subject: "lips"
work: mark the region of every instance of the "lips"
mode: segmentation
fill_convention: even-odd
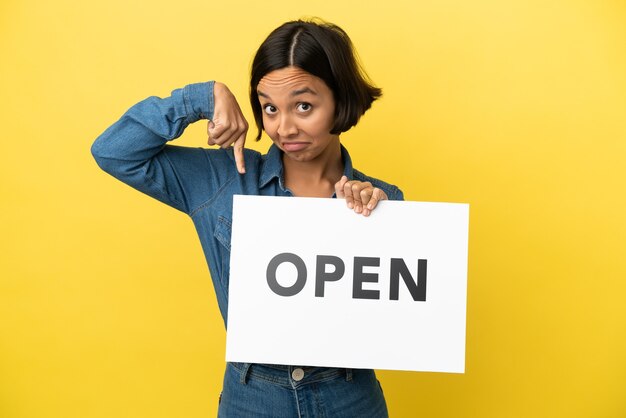
[[[309,144],[310,143],[304,142],[283,142],[283,147],[284,151],[291,152],[296,152],[304,150]]]

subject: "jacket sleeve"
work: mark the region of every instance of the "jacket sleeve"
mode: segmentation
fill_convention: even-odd
[[[166,98],[150,97],[134,105],[115,123],[104,131],[92,144],[91,151],[98,165],[105,171],[125,183],[185,213],[191,212],[199,199],[207,199],[219,188],[225,177],[232,176],[236,170],[231,156],[225,150],[209,150],[198,148],[175,146],[166,143],[181,136],[188,125],[201,119],[212,119],[214,108],[213,81],[205,83],[190,84],[183,88],[172,91],[171,96]]]
[[[392,196],[388,196],[389,200],[398,200],[402,201],[404,200],[404,196],[402,191],[398,188],[396,187],[392,194],[390,195]]]

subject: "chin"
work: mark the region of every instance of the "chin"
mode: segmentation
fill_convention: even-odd
[[[315,156],[312,155],[308,152],[287,152],[283,151],[286,156],[292,160],[300,162],[306,162],[315,159]]]

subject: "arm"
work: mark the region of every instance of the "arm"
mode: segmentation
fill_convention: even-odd
[[[232,153],[222,152],[211,152],[198,148],[180,147],[166,144],[180,136],[188,125],[202,119],[209,119],[220,140],[219,144],[225,148],[234,143],[243,147],[247,126],[236,101],[224,85],[220,92],[227,91],[229,95],[214,97],[219,93],[215,82],[189,84],[181,89],[174,90],[168,98],[150,97],[134,105],[115,123],[96,139],[91,148],[92,154],[102,169],[127,184],[167,204],[187,213],[193,209],[192,197],[199,195],[209,196],[219,188],[219,184],[236,174],[232,160]],[[238,115],[245,124],[245,129],[240,129],[241,122],[233,115]]]

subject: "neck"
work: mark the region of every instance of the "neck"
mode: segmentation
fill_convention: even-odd
[[[283,154],[282,158],[283,162],[285,186],[290,189],[295,196],[308,197],[331,197],[334,192],[334,185],[342,177],[344,168],[341,153],[341,145],[338,137],[336,142],[328,146],[324,152],[314,159],[309,161],[297,161],[288,157]]]

